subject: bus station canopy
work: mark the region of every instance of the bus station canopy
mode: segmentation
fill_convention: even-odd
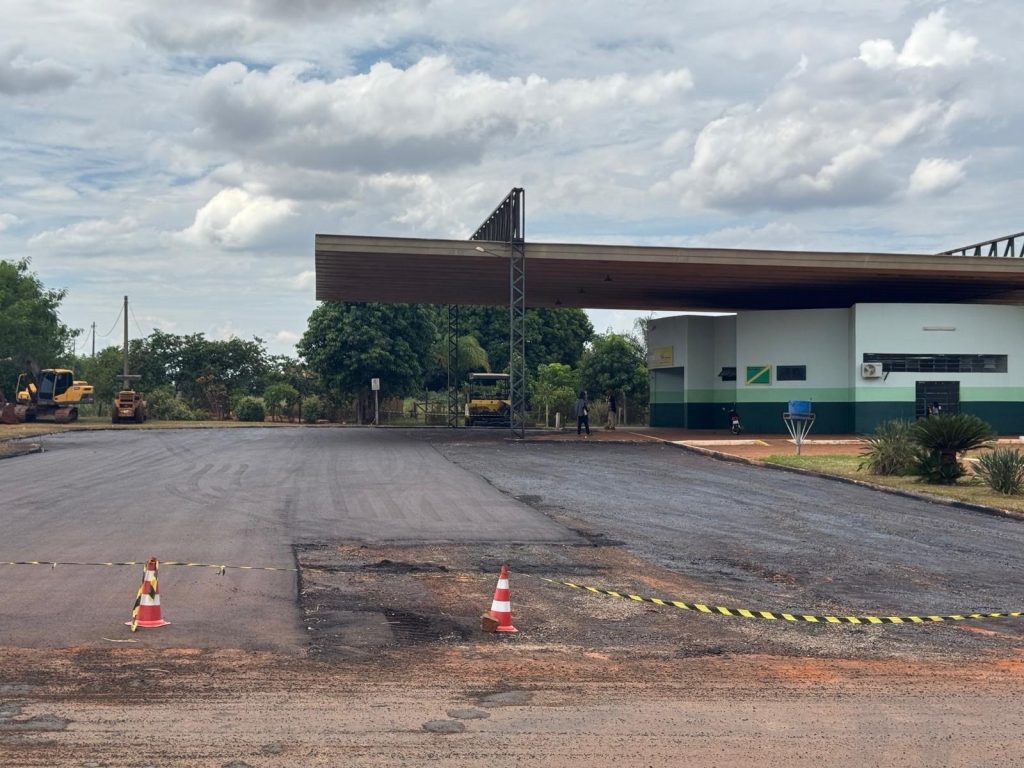
[[[526,305],[532,307],[562,307],[655,310],[725,311],[846,307],[859,303],[979,303],[1024,305],[1024,258],[936,255],[659,247],[526,242]],[[499,242],[317,234],[315,240],[316,299],[355,302],[509,305],[509,245]]]

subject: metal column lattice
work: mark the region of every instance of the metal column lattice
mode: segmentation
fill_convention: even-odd
[[[500,242],[509,246],[510,270],[509,274],[510,290],[509,307],[510,329],[509,333],[510,345],[509,376],[511,409],[510,427],[513,437],[525,438],[525,322],[526,288],[525,207],[525,192],[523,188],[513,188],[469,240]]]
[[[460,332],[459,323],[459,305],[448,305],[448,365],[447,369],[448,375],[448,427],[457,427],[459,416],[459,396],[461,389],[461,372],[459,364],[458,347],[458,341]]]

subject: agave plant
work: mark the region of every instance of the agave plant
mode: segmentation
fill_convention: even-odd
[[[992,490],[1007,495],[1015,495],[1020,493],[1024,487],[1024,456],[1018,450],[1010,448],[998,448],[981,456],[978,462],[977,473]]]
[[[995,436],[990,425],[975,415],[969,414],[950,414],[934,416],[920,420],[911,426],[909,431],[911,439],[919,446],[918,472],[927,483],[952,484],[966,472],[959,460],[959,454],[987,445]]]
[[[909,434],[911,425],[908,421],[896,419],[883,422],[878,425],[872,435],[867,437],[867,445],[861,454],[862,460],[858,468],[867,468],[872,475],[904,475],[913,474],[917,457],[917,449]]]

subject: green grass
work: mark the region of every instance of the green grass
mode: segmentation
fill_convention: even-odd
[[[860,455],[841,455],[815,456],[774,455],[765,458],[765,462],[785,466],[809,470],[825,474],[852,479],[879,486],[891,488],[1024,513],[1024,496],[1007,496],[992,491],[977,477],[969,475],[952,485],[934,485],[923,483],[915,476],[906,477],[875,475],[858,468],[862,460]]]

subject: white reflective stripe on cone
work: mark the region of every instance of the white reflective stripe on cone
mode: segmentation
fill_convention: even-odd
[[[160,602],[159,595],[151,597],[149,595],[143,594],[140,601],[140,606],[159,606]]]
[[[492,612],[507,613],[511,613],[511,608],[510,601],[500,601],[494,600],[490,609]]]
[[[509,589],[509,579],[499,579],[497,583],[497,589]]]

